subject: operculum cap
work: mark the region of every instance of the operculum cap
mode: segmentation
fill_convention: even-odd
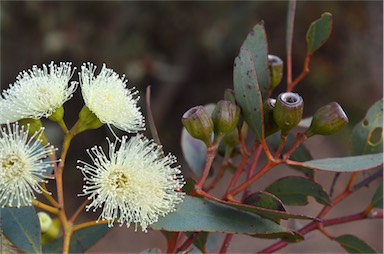
[[[234,130],[236,127],[239,120],[240,114],[240,108],[234,103],[230,101],[226,100],[220,100],[217,104],[212,113],[212,119],[214,126],[214,131],[216,135],[226,134]]]
[[[342,128],[349,122],[348,118],[340,105],[336,102],[332,102],[320,108],[316,111],[314,115],[310,126],[306,132],[307,137],[309,137],[317,134],[320,135],[329,135],[333,134],[337,132]]]
[[[183,114],[182,119],[182,123],[190,135],[195,138],[201,140],[208,146],[210,146],[212,141],[213,126],[213,122],[210,116],[206,110],[203,106],[195,106],[190,109]]]
[[[276,101],[275,107],[273,111],[273,116],[276,123],[282,131],[282,135],[285,135],[301,121],[303,111],[304,103],[302,98],[299,94],[290,92],[280,93]]]

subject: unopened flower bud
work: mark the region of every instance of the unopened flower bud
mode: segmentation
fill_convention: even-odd
[[[300,122],[302,116],[304,104],[302,97],[296,93],[289,92],[285,92],[280,94],[277,98],[275,107],[273,111],[273,116],[276,123],[282,131],[282,135],[285,135]]]
[[[276,123],[273,116],[273,111],[276,103],[276,99],[270,98],[268,98],[264,103],[263,107],[264,113],[264,136],[267,137],[272,134],[276,132],[280,129],[278,125]]]
[[[283,62],[278,56],[272,55],[268,55],[268,63],[270,70],[270,79],[271,77],[270,90],[272,91],[281,81],[283,73]]]
[[[237,103],[234,101],[236,101],[235,97],[234,90],[227,88],[224,93],[224,99],[232,102],[233,103]]]
[[[220,100],[217,104],[213,112],[212,113],[212,118],[214,125],[214,130],[215,134],[225,134],[230,132],[235,129],[239,120],[240,114],[240,108],[233,103],[229,101],[225,100]]]
[[[224,143],[229,146],[232,147],[233,147],[237,146],[240,142],[239,136],[239,132],[237,128],[235,128],[230,132],[225,135],[223,139]]]
[[[195,106],[184,113],[182,117],[182,123],[190,135],[195,138],[201,140],[208,146],[212,145],[211,144],[213,129],[213,123],[211,117],[203,106]]]
[[[18,121],[19,125],[22,125],[28,132],[31,136],[38,132],[43,128],[44,128],[40,119],[25,118]],[[48,144],[48,140],[45,138],[44,131],[40,137],[40,142],[45,145],[46,144]]]
[[[317,134],[322,135],[330,135],[335,133],[338,131],[348,123],[348,118],[343,110],[340,105],[336,102],[332,102],[320,108],[316,111],[314,115],[310,126],[306,132],[307,137],[309,137]]]
[[[51,217],[46,213],[44,212],[38,212],[37,214],[39,219],[41,231],[42,232],[44,233],[45,232],[51,227],[52,221]]]

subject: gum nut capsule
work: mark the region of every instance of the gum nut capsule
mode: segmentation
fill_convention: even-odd
[[[207,146],[211,145],[212,136],[213,130],[213,122],[210,116],[206,110],[203,106],[195,106],[190,109],[183,114],[182,119],[182,123],[190,135],[195,138],[203,141]]]
[[[220,100],[217,104],[213,112],[212,113],[212,118],[214,125],[214,132],[217,133],[223,133],[225,134],[230,132],[235,129],[239,120],[240,114],[240,108],[235,104],[230,101],[224,100]]]
[[[348,123],[348,118],[340,105],[336,102],[332,102],[320,108],[316,111],[314,115],[310,126],[306,132],[306,135],[309,137],[317,134],[322,135],[330,135],[336,133]]]
[[[273,111],[273,116],[276,123],[280,128],[282,130],[282,134],[285,135],[300,122],[302,116],[304,104],[302,97],[298,93],[286,92],[282,93],[277,97],[275,107]]]

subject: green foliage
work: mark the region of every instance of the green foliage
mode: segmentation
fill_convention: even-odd
[[[227,205],[204,199],[188,196],[186,196],[184,202],[177,206],[177,210],[165,217],[159,219],[159,221],[151,226],[152,229],[157,230],[192,232],[212,232],[235,233],[245,234],[265,238],[278,238],[283,237],[288,240],[295,241],[301,239],[301,237],[295,233],[281,226],[270,220],[261,217],[255,214],[240,210]]]
[[[267,38],[264,26],[264,22],[262,21],[256,24],[252,30],[248,35],[240,48],[247,50],[250,54],[249,58],[253,60],[252,61],[256,75],[257,82],[263,101],[267,99],[269,94],[270,84],[270,77],[268,63],[268,49]]]
[[[295,214],[287,212],[285,208],[286,207],[279,206],[277,210],[261,207],[263,206],[257,206],[253,204],[247,205],[249,204],[234,203],[232,202],[220,201],[220,203],[246,211],[253,213],[254,213],[263,217],[271,220],[279,224],[281,219],[291,219],[289,218],[295,219],[316,220],[315,218],[308,216],[299,214]],[[283,202],[279,201],[277,202],[281,203]],[[266,206],[265,202],[263,205]]]
[[[383,151],[383,98],[375,103],[371,106],[363,120],[354,127],[352,134],[352,148],[355,155],[367,154],[382,153]]]
[[[252,56],[250,52],[245,48],[241,48],[239,56],[235,58],[234,69],[234,87],[235,95],[237,103],[241,106],[242,111],[242,115],[244,119],[250,128],[256,135],[258,140],[262,140],[264,138],[263,121],[263,104],[261,92],[259,88],[255,66],[253,62]]]
[[[25,252],[30,253],[42,253],[41,246],[41,238],[40,223],[35,211],[33,207],[22,207],[20,208],[0,208],[0,223],[2,231],[6,238],[11,242],[19,249]]]
[[[300,206],[308,204],[307,196],[313,196],[317,202],[326,205],[330,205],[331,203],[327,193],[323,190],[322,186],[308,179],[300,177],[291,176],[282,178],[273,183],[264,190],[273,194],[279,198],[285,205],[289,205]]]
[[[251,194],[243,201],[245,205],[246,204],[254,206],[268,209],[273,210],[277,210],[284,211],[286,210],[281,200],[279,199],[275,196],[270,193],[266,192],[259,191]]]
[[[338,242],[347,252],[353,254],[357,253],[362,254],[372,253],[376,253],[376,251],[366,243],[355,236],[347,234],[335,238],[334,240]]]
[[[307,55],[311,55],[323,45],[329,37],[331,33],[333,20],[332,19],[332,14],[331,14],[327,12],[322,14],[320,18],[312,23],[309,28],[306,35],[307,49]]]
[[[362,155],[358,156],[354,156],[335,158],[331,158],[315,160],[307,161],[299,165],[309,168],[317,170],[331,171],[336,172],[353,172],[367,170],[375,168],[383,164],[383,156],[380,152],[376,154]]]

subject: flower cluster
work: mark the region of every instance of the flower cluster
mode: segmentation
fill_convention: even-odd
[[[31,70],[21,72],[17,77],[17,81],[13,84],[10,85],[10,88],[2,92],[3,97],[0,101],[1,110],[0,117],[0,124],[17,121],[26,118],[35,118],[48,117],[64,104],[68,100],[71,98],[73,93],[77,87],[77,82],[73,81],[70,85],[68,85],[73,73],[71,67],[71,63],[62,63],[58,66],[51,62],[50,66],[43,65],[42,69],[34,65]]]
[[[47,160],[48,155],[54,152],[54,148],[48,144],[41,146],[40,138],[44,129],[41,129],[28,139],[28,131],[16,124],[7,124],[5,128],[0,128],[0,207],[8,206],[13,207],[30,206],[35,198],[34,190],[39,193],[48,191],[41,187],[40,183],[45,183],[51,172],[52,166],[51,161]]]
[[[127,79],[103,65],[99,74],[95,75],[96,66],[90,63],[83,64],[79,73],[79,82],[71,81],[74,70],[69,62],[57,65],[52,62],[48,67],[44,64],[41,69],[34,65],[31,70],[21,72],[15,83],[1,93],[0,100],[0,124],[7,123],[7,129],[1,129],[0,135],[0,206],[17,206],[30,205],[35,197],[34,192],[47,191],[38,184],[46,181],[48,171],[56,161],[49,161],[45,158],[55,150],[49,145],[42,146],[39,138],[43,135],[43,129],[39,130],[28,139],[28,131],[16,124],[9,124],[25,119],[39,119],[43,117],[54,120],[53,114],[59,110],[63,111],[63,104],[72,97],[79,83],[87,111],[102,124],[106,124],[130,133],[136,133],[145,129],[144,118],[137,104],[139,99],[138,92],[135,88],[127,88]],[[110,227],[116,222],[122,224],[139,224],[144,231],[161,216],[175,210],[176,205],[183,200],[183,194],[180,190],[185,183],[178,166],[171,166],[177,161],[173,155],[163,156],[162,147],[147,139],[141,133],[129,139],[127,135],[113,142],[109,141],[108,157],[98,145],[87,151],[92,160],[92,165],[80,160],[78,168],[83,172],[85,183],[82,195],[89,195],[90,203],[86,210],[103,207],[99,220],[107,220]],[[77,128],[83,130],[88,129],[83,126]]]
[[[147,226],[157,221],[159,216],[163,216],[175,209],[175,205],[182,201],[183,193],[174,190],[180,190],[184,183],[178,167],[171,167],[176,160],[174,156],[170,155],[163,157],[161,147],[139,134],[129,140],[126,136],[123,137],[119,148],[117,148],[118,141],[112,143],[108,139],[109,147],[109,156],[106,155],[101,147],[96,146],[87,151],[92,160],[94,165],[79,161],[83,165],[78,167],[83,173],[85,177],[84,195],[88,195],[92,201],[87,207],[87,211],[94,206],[94,211],[104,204],[104,207],[99,219],[108,220],[110,227],[116,219],[120,225],[125,223],[129,226],[133,222],[136,226],[136,231],[138,222],[144,231],[146,231]]]

